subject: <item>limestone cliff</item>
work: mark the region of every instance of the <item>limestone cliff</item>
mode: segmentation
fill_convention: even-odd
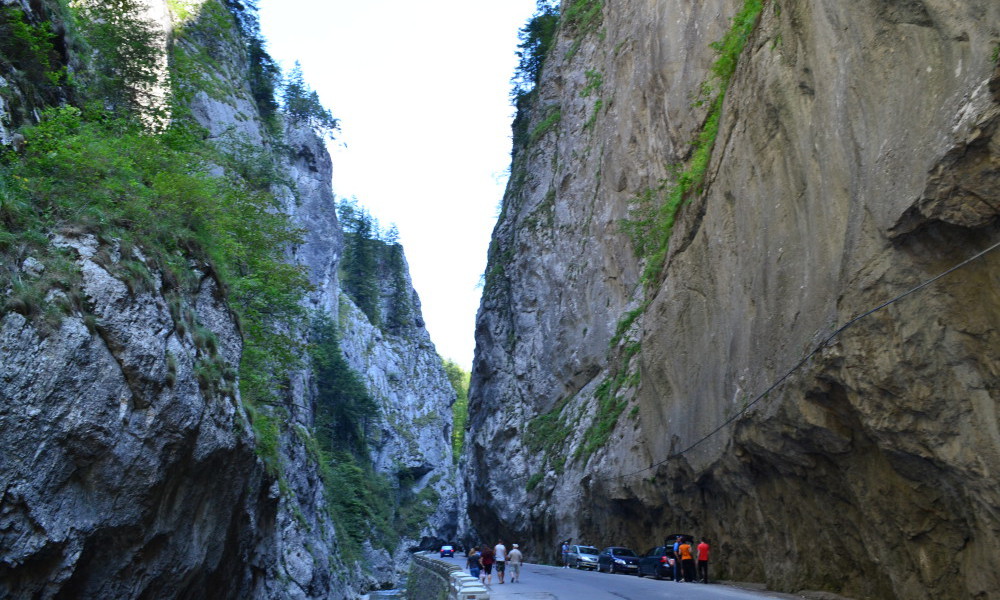
[[[383,539],[370,527],[360,555],[346,552],[344,529],[331,508],[328,465],[316,447],[317,378],[304,351],[274,404],[248,407],[241,394],[240,367],[247,324],[236,318],[212,260],[198,255],[185,257],[188,272],[181,280],[133,243],[70,225],[51,232],[47,243],[61,252],[70,283],[48,291],[40,310],[66,313],[57,319],[41,318],[12,293],[22,281],[45,281],[53,265],[15,252],[2,253],[4,281],[0,341],[0,596],[17,598],[354,598],[367,589],[396,586],[407,547],[453,534],[458,511],[449,443],[451,388],[421,320],[419,302],[403,269],[410,319],[401,330],[383,333],[343,293],[338,274],[344,243],[331,188],[331,160],[322,141],[306,123],[262,115],[254,97],[252,65],[238,21],[243,5],[211,1],[149,3],[175,61],[172,84],[210,145],[244,157],[240,167],[272,172],[274,205],[302,230],[301,240],[287,249],[287,261],[302,268],[312,289],[301,302],[305,314],[338,323],[342,352],[379,402],[371,461],[411,511],[412,531],[400,529],[400,539]],[[0,137],[5,145],[17,145],[16,126],[31,122],[52,98],[73,99],[71,87],[38,91],[21,84],[25,62],[0,56],[6,86],[0,96]],[[55,4],[4,2],[1,26],[21,20],[37,31],[48,31]],[[58,37],[51,60],[82,69],[71,42]],[[235,167],[220,163],[212,168],[220,175]],[[427,489],[444,500],[429,503]],[[58,21],[50,28],[66,36]],[[294,342],[307,343],[304,330]]]
[[[493,240],[477,331],[468,447],[470,512],[479,530],[521,539],[544,552],[565,537],[644,550],[674,531],[710,536],[720,577],[762,581],[780,590],[826,589],[861,598],[997,598],[998,501],[997,350],[1000,254],[989,254],[826,339],[842,325],[1000,241],[996,217],[1000,199],[1000,5],[992,1],[764,2],[728,86],[704,179],[683,197],[660,270],[627,233],[646,207],[658,210],[693,163],[712,106],[702,103],[719,42],[746,4],[734,0],[625,2],[563,1],[563,20],[532,100],[519,112],[511,178]],[[507,457],[508,472],[488,469],[497,456]]]

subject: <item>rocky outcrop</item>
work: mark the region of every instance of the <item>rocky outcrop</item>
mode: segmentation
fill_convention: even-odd
[[[477,527],[549,549],[564,537],[647,548],[677,530],[711,536],[724,577],[759,580],[781,590],[826,589],[859,598],[996,598],[997,487],[989,474],[998,466],[996,343],[996,253],[987,256],[863,319],[825,343],[840,326],[1000,241],[996,217],[1000,187],[997,137],[997,5],[993,2],[766,3],[728,89],[706,180],[681,208],[672,230],[664,274],[642,284],[642,268],[620,223],[641,198],[661,199],[675,165],[689,160],[689,143],[702,128],[707,107],[692,105],[715,57],[709,44],[721,38],[742,2],[605,4],[598,28],[562,27],[525,127],[533,139],[518,151],[497,229],[477,329],[477,351],[470,397],[470,510]],[[515,477],[485,468],[495,456],[509,457]],[[539,128],[555,113],[555,126]]]
[[[203,275],[197,292],[180,301],[187,323],[210,329],[217,338],[217,355],[198,345],[193,330],[179,331],[157,280],[149,290],[135,293],[98,262],[99,244],[95,238],[65,236],[53,241],[73,252],[84,276],[82,292],[93,307],[93,317],[67,316],[55,331],[44,332],[17,313],[7,313],[0,322],[0,442],[3,448],[2,483],[0,589],[5,597],[214,597],[221,581],[231,581],[235,590],[252,590],[252,578],[245,565],[260,534],[248,526],[247,519],[267,520],[275,508],[254,453],[251,432],[233,391],[207,395],[197,373],[201,362],[217,359],[232,367],[240,357],[241,338],[211,276]],[[110,267],[122,258],[112,253]]]

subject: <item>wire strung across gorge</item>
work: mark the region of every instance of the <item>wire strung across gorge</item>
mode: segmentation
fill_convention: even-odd
[[[799,361],[790,369],[739,411],[712,430],[697,440],[681,450],[671,453],[665,458],[644,468],[616,476],[611,478],[624,479],[653,469],[689,452],[747,413],[751,408],[763,399],[844,331],[863,319],[920,290],[932,284],[942,278],[964,267],[1000,247],[999,241],[960,263],[881,304],[851,319],[837,329],[824,339],[810,352]]]

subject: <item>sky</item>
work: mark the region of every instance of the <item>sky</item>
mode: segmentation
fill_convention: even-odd
[[[386,229],[394,223],[398,228],[426,325],[439,354],[469,370],[473,359],[475,322],[490,236],[496,220],[510,162],[510,125],[514,112],[509,100],[510,80],[516,65],[517,34],[535,10],[536,0],[502,0],[494,3],[460,0],[258,0],[261,29],[271,54],[287,74],[299,60],[307,84],[318,93],[323,104],[340,120],[341,131],[329,146],[333,159],[333,191],[339,198],[356,197]]]

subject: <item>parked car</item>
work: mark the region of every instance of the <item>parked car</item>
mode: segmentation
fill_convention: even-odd
[[[637,555],[633,550],[623,547],[608,547],[601,551],[598,557],[598,564],[597,568],[598,572],[619,573],[636,573],[638,569],[638,563],[639,559]]]
[[[690,543],[694,543],[694,536],[689,534],[677,533],[667,534],[664,541],[664,545],[670,546],[671,548],[678,537],[682,538]]]
[[[440,558],[449,557],[454,557],[454,547],[451,545],[442,545],[440,551]]]
[[[674,554],[672,546],[660,546],[649,550],[640,558],[637,573],[639,577],[646,575],[653,577],[658,580],[664,578],[673,579],[673,568],[671,562],[674,558]]]
[[[583,545],[570,545],[566,560],[568,565],[580,569],[589,569],[593,570],[597,568],[599,551],[595,547]]]

